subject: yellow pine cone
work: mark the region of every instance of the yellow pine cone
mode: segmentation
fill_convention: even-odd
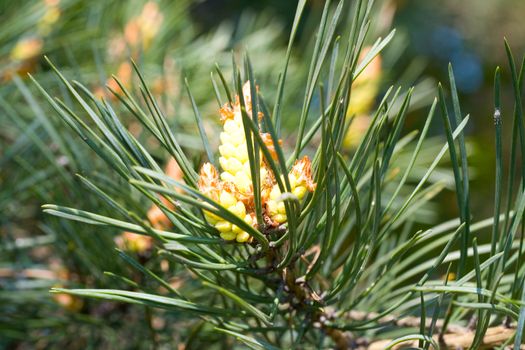
[[[347,117],[355,116],[343,141],[344,146],[350,148],[357,148],[370,124],[371,120],[369,115],[379,91],[382,72],[381,67],[382,61],[381,56],[377,55],[354,81],[352,87],[352,96],[347,111]],[[362,50],[359,60],[363,60],[370,50],[370,46]]]
[[[120,235],[115,238],[115,242],[120,249],[124,249],[136,253],[143,253],[147,251],[152,248],[153,242],[152,237],[140,234],[125,231]]]
[[[139,16],[133,18],[125,25],[124,35],[128,44],[135,49],[141,45],[144,50],[147,50],[157,35],[163,22],[164,17],[159,8],[158,4],[153,1],[148,1],[144,6]]]
[[[39,34],[44,36],[48,35],[51,31],[54,24],[59,20],[61,13],[59,5],[59,1],[51,1],[47,0],[49,1],[45,1],[46,10],[43,16],[38,23],[37,26]]]
[[[53,293],[53,298],[55,302],[65,309],[71,312],[77,312],[81,310],[84,304],[82,299],[78,297],[71,295],[63,293]],[[63,286],[57,285],[56,288],[60,288]]]
[[[241,107],[238,96],[233,106],[226,105],[220,109],[221,119],[223,123],[223,131],[220,135],[220,139],[221,143],[219,147],[220,156],[219,161],[222,171],[220,177],[222,181],[233,183],[243,197],[245,204],[250,203],[253,199],[253,190],[249,160],[246,141],[242,119]],[[251,113],[251,97],[249,84],[248,82],[243,85],[243,93],[248,115]],[[260,154],[261,182],[263,182],[268,173],[263,161],[262,151]]]
[[[237,190],[233,184],[219,181],[217,170],[209,163],[205,163],[201,169],[198,186],[201,192],[224,207],[230,212],[250,225],[254,225],[253,215],[247,213],[244,203],[236,197]],[[208,211],[204,211],[205,216],[209,223],[213,225],[220,233],[221,238],[230,241],[235,240],[238,242],[246,242],[252,239],[250,235],[238,227]]]
[[[381,68],[382,62],[381,56],[379,55],[373,59],[354,81],[352,85],[352,94],[350,104],[347,111],[347,115],[350,116],[354,114],[360,115],[369,113],[377,95],[382,72]],[[370,51],[371,47],[365,47],[361,53],[359,60],[362,61]]]
[[[160,208],[160,207],[154,204],[150,208],[147,213],[148,218],[154,228],[163,230],[168,228],[172,226],[172,222]],[[175,158],[171,157],[166,165],[164,171],[166,175],[180,182],[183,181],[183,174]],[[161,196],[160,199],[163,204],[170,209],[172,210],[176,209],[172,202]],[[179,188],[177,192],[182,192]]]
[[[43,43],[42,39],[34,37],[30,37],[19,40],[13,48],[10,53],[10,59],[14,61],[23,61],[28,60],[34,58],[40,54],[43,47]]]
[[[343,140],[343,145],[348,148],[355,149],[359,146],[370,125],[372,120],[370,116],[366,115],[356,115],[352,121],[350,126]]]
[[[198,185],[200,192],[229,210],[233,214],[253,227],[257,224],[254,211],[254,197],[250,167],[241,109],[240,100],[237,95],[234,104],[227,104],[220,109],[221,120],[223,124],[223,130],[220,135],[219,161],[222,172],[219,177],[217,169],[209,163],[205,163],[200,170]],[[264,209],[263,216],[263,221],[272,226],[277,226],[287,221],[284,201],[280,200],[281,192],[276,184],[275,175],[269,170],[268,161],[261,150],[260,155],[261,202]],[[288,176],[291,187],[291,191],[299,200],[303,199],[308,191],[314,191],[316,185],[312,180],[310,160],[306,156],[296,161]],[[252,237],[237,226],[205,210],[204,213],[208,222],[216,228],[224,240],[243,242],[251,241]],[[260,135],[269,152],[269,156],[275,160],[277,156],[273,140],[269,134],[261,133]],[[250,87],[248,82],[243,85],[243,95],[248,115],[252,113],[252,103]],[[259,119],[263,115],[259,113]]]
[[[316,186],[312,179],[311,170],[311,163],[308,157],[305,156],[301,159],[296,161],[289,174],[288,177],[290,183],[291,191],[299,200],[303,199],[308,191],[313,192]],[[277,184],[274,184],[271,191],[270,190],[269,198],[266,203],[266,213],[270,218],[275,226],[277,226],[287,221],[285,206],[283,201],[279,199],[281,192]]]
[[[133,232],[124,232],[115,238],[115,242],[119,248],[128,250],[137,253],[143,253],[151,249],[153,245],[153,241],[152,237],[144,235],[132,233]],[[162,230],[167,229],[172,226],[172,222],[160,208],[160,207],[154,204],[148,209],[147,217],[153,228]],[[165,168],[165,174],[178,181],[182,181],[182,172],[175,159],[171,157]],[[175,209],[174,205],[164,197],[160,195],[160,200],[164,205],[172,210]]]

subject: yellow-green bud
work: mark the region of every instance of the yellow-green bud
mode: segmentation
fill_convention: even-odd
[[[247,225],[255,227],[257,223],[255,218],[252,179],[239,99],[237,96],[235,103],[226,105],[220,110],[224,130],[220,133],[219,162],[222,171],[220,176],[211,164],[206,163],[201,170],[199,180],[199,190],[205,195],[217,202],[235,216],[243,220]],[[287,220],[285,204],[281,197],[281,192],[275,181],[276,174],[272,173],[267,166],[268,159],[265,159],[261,150],[259,157],[260,161],[261,201],[264,209],[263,216],[264,222],[274,226],[284,224]],[[300,200],[304,198],[307,192],[315,189],[311,174],[311,165],[308,157],[296,161],[288,176],[291,193]],[[215,227],[220,233],[220,237],[227,241],[247,242],[251,240],[251,236],[240,227],[206,210],[204,214],[209,223]],[[268,149],[272,159],[276,159],[277,155],[276,146],[270,134],[261,134],[264,144]],[[251,98],[249,84],[245,84],[243,88],[244,99],[247,112],[251,114]],[[280,175],[284,181],[286,175]]]
[[[291,171],[288,175],[288,179],[290,184],[291,193],[295,195],[299,201],[303,199],[308,191],[312,191],[315,189],[315,185],[312,180],[311,173],[311,166],[308,157],[304,157],[300,160],[296,161]],[[274,225],[281,224],[287,221],[286,211],[284,202],[280,199],[281,193],[277,184],[274,184],[270,192],[268,201],[266,203],[266,213],[270,218],[274,224]]]

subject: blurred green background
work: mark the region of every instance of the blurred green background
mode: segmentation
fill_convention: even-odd
[[[116,282],[100,272],[124,270],[128,267],[117,259],[113,250],[84,249],[86,242],[101,247],[113,242],[113,235],[94,233],[94,229],[43,216],[40,209],[42,203],[55,203],[99,209],[101,203],[86,198],[85,192],[77,191],[75,173],[95,174],[111,184],[112,176],[72,135],[71,130],[64,128],[27,78],[28,71],[52,94],[63,94],[43,58],[44,53],[67,75],[80,81],[101,96],[109,97],[102,86],[119,89],[109,78],[114,74],[135,93],[129,57],[138,63],[188,149],[196,160],[201,152],[191,107],[183,81],[187,77],[193,94],[207,122],[206,129],[214,131],[217,106],[210,78],[216,62],[228,73],[231,57],[244,48],[248,49],[262,93],[272,98],[284,55],[297,1],[268,0],[264,1],[237,0],[125,1],[35,0],[19,2],[0,0],[0,238],[0,348],[43,348],[63,346],[70,348],[112,348],[119,342],[119,348],[148,347],[147,337],[133,326],[152,316],[145,311],[131,312],[129,306],[118,306],[90,301],[52,300],[47,292],[50,287],[58,285],[95,285],[100,287]],[[427,111],[418,107],[427,106],[436,92],[433,82],[448,80],[447,64],[453,64],[464,113],[472,115],[467,131],[472,178],[473,212],[481,219],[491,215],[494,172],[493,119],[493,76],[496,65],[504,66],[502,96],[511,96],[503,38],[507,37],[518,60],[525,50],[525,31],[522,20],[525,4],[523,0],[386,0],[377,2],[379,16],[370,33],[370,44],[378,36],[385,36],[392,27],[398,28],[396,38],[382,59],[381,84],[375,97],[377,101],[391,84],[418,85],[415,107],[411,112],[407,128],[418,127]],[[300,107],[302,84],[308,68],[303,64],[311,53],[315,27],[324,4],[323,0],[312,0],[307,4],[307,19],[300,28],[290,68],[285,112],[292,116]],[[444,191],[438,198],[438,205],[431,208],[430,220],[449,219],[458,216],[452,193]],[[167,158],[151,139],[143,138],[144,142],[161,163]],[[512,109],[503,109],[503,123],[508,135]],[[294,118],[283,124],[293,134]],[[441,134],[441,124],[437,121],[433,135]],[[126,120],[126,110],[120,106],[121,117]],[[154,325],[163,330],[169,322]],[[117,192],[126,186],[112,188]],[[64,158],[64,152],[74,156]],[[284,139],[285,144],[295,141]]]

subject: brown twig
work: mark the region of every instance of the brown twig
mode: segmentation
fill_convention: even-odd
[[[513,336],[516,330],[515,328],[509,328],[502,326],[497,326],[495,327],[488,328],[483,340],[478,349],[492,349],[503,344]],[[462,349],[468,349],[472,343],[476,332],[467,330],[460,333],[450,333],[444,334],[441,349],[447,349],[451,350]],[[392,340],[383,340],[381,341],[373,342],[367,347],[360,349],[375,350],[383,350]],[[409,341],[395,346],[393,349],[401,349],[418,346],[418,341]],[[439,342],[438,335],[434,335],[433,339]],[[525,345],[521,345],[520,349],[525,349]]]
[[[378,320],[378,323],[385,324],[391,324],[400,327],[413,327],[418,328],[421,324],[421,319],[418,317],[406,316],[408,317],[398,317],[394,315],[389,315],[383,317]],[[378,314],[374,312],[370,313],[359,311],[351,311],[346,314],[348,318],[353,320],[360,321],[368,320],[376,318]],[[467,328],[456,325],[449,325],[447,328],[448,331],[452,333],[462,333],[468,331]],[[435,327],[438,331],[443,328],[444,320],[437,320]],[[426,326],[427,328],[431,326],[431,319],[426,319]]]
[[[321,326],[329,337],[331,337],[335,344],[338,350],[348,349],[367,350],[377,350],[384,349],[393,339],[389,339],[368,343],[366,339],[354,338],[350,332],[345,332],[332,328]],[[441,349],[448,349],[453,350],[469,348],[474,339],[475,331],[471,329],[457,325],[448,325],[447,332],[441,338],[438,333],[432,338],[441,344]],[[488,328],[478,349],[492,349],[503,344],[513,337],[516,330],[514,327],[508,327],[503,325],[494,327]],[[389,323],[398,327],[405,328],[420,328],[420,317],[405,317],[399,318],[395,316],[384,316],[377,321],[384,324]],[[370,313],[359,311],[350,311],[345,315],[354,320],[361,321],[373,319],[377,317],[378,313]],[[408,341],[397,345],[392,349],[401,349],[417,347],[419,341]],[[436,325],[437,331],[443,327],[444,320],[437,320]],[[426,328],[430,327],[430,321],[427,320]],[[525,350],[525,344],[519,348]],[[320,321],[322,323],[322,315]]]

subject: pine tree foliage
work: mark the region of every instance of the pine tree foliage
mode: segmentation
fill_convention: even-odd
[[[260,349],[291,348],[396,348],[399,344],[428,349],[521,346],[525,317],[522,253],[525,172],[520,168],[525,152],[525,137],[521,93],[525,63],[517,67],[508,45],[507,50],[515,100],[514,112],[501,108],[499,68],[495,74],[495,115],[496,190],[493,218],[479,219],[470,209],[469,166],[464,130],[470,119],[461,109],[451,66],[446,89],[441,84],[420,131],[407,132],[405,122],[415,89],[390,88],[383,96],[357,149],[350,151],[342,145],[354,117],[346,115],[353,96],[353,82],[395,37],[395,31],[373,42],[369,52],[361,56],[375,11],[373,1],[326,3],[316,35],[298,116],[287,115],[285,107],[291,52],[304,15],[305,1],[299,1],[283,66],[274,87],[274,98],[268,100],[248,53],[232,59],[231,75],[218,68],[211,83],[218,105],[216,117],[235,109],[236,138],[221,139],[222,145],[243,143],[243,151],[235,156],[248,164],[239,178],[211,177],[219,195],[201,184],[212,167],[231,173],[234,165],[219,159],[232,152],[216,149],[188,83],[186,87],[202,145],[188,148],[174,129],[137,63],[132,65],[141,85],[135,92],[128,90],[117,77],[112,99],[98,98],[87,87],[63,73],[48,61],[65,93],[60,97],[53,96],[33,78],[33,82],[62,121],[83,141],[115,176],[102,178],[91,174],[78,175],[85,196],[98,199],[105,209],[86,210],[83,202],[74,207],[46,203],[44,213],[92,226],[93,238],[111,228],[153,238],[154,250],[147,265],[121,249],[117,255],[143,278],[135,280],[121,271],[108,272],[125,287],[102,289],[52,289],[53,293],[140,305],[149,311],[162,308],[175,322],[187,349],[207,343],[228,344],[235,338],[234,347]],[[430,227],[418,218],[424,208],[446,185],[432,176],[444,159],[450,163],[459,218]],[[123,110],[132,115],[181,169],[180,179],[167,176],[155,156],[125,126],[118,114]],[[445,140],[431,157],[426,151],[431,122],[442,122]],[[512,121],[510,169],[503,169],[501,122]],[[144,214],[144,203],[155,204],[170,221],[170,228],[157,228]],[[295,131],[281,127],[284,120],[297,119]],[[294,166],[306,155],[312,164],[298,169]],[[428,164],[421,176],[413,176],[417,164]],[[280,191],[267,195],[267,178]],[[350,14],[350,26],[341,25],[344,12]],[[242,203],[242,215],[235,210]]]

